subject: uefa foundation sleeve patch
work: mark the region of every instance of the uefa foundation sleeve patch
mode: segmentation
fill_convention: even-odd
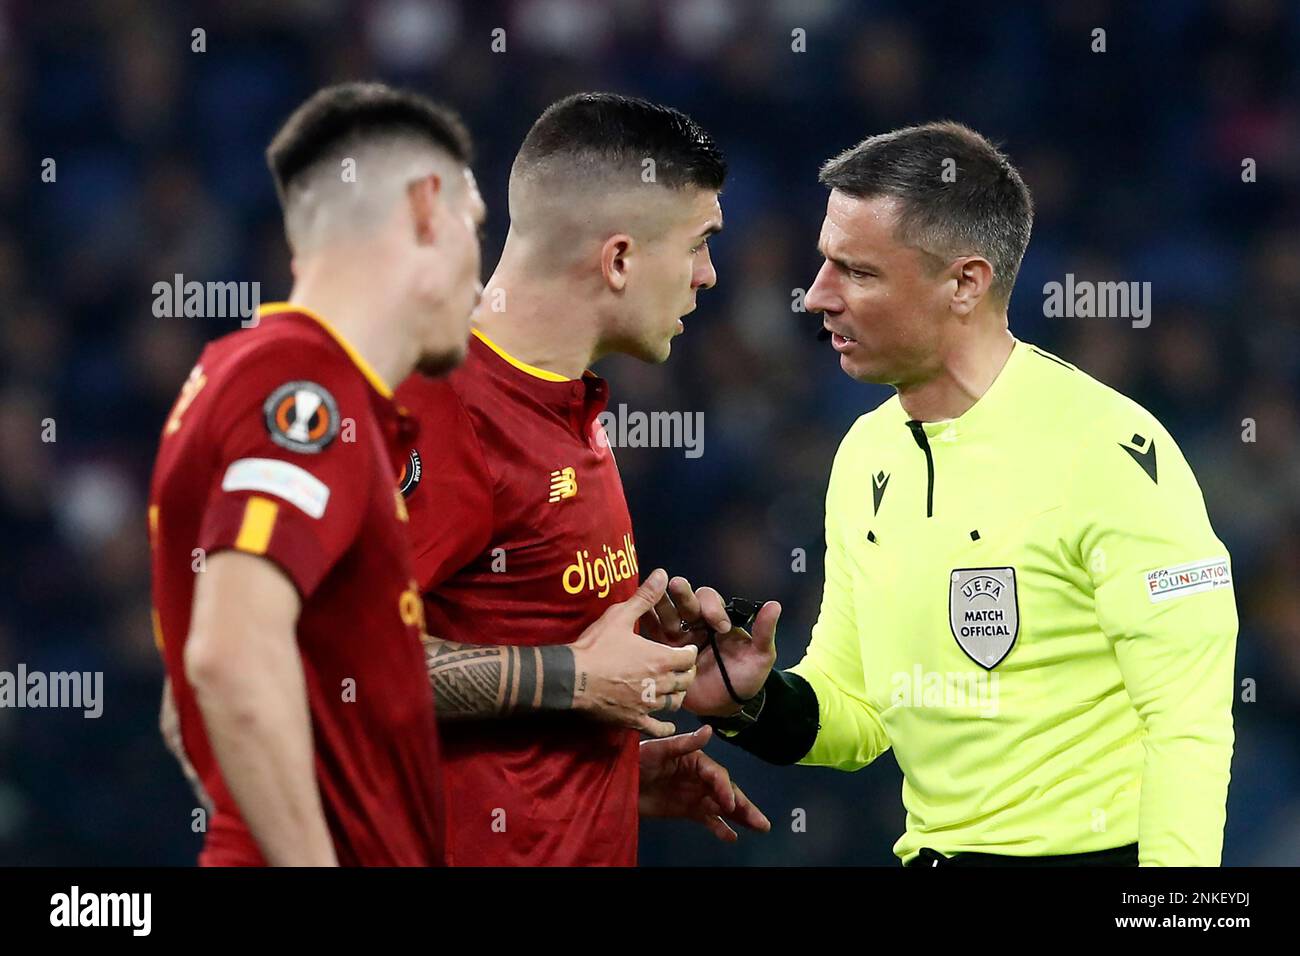
[[[1198,593],[1231,587],[1232,579],[1227,556],[1203,560],[1172,567],[1151,570],[1144,573],[1145,585],[1151,602],[1156,603]]]
[[[272,494],[294,505],[313,519],[319,519],[324,514],[330,495],[330,488],[309,472],[289,462],[276,459],[256,458],[244,458],[231,463],[223,478],[221,490],[230,492],[250,490]]]

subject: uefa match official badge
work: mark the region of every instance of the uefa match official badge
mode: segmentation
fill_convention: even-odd
[[[1016,577],[1013,567],[954,569],[950,575],[950,624],[952,632],[962,650],[976,663],[990,671],[1008,655],[1016,640],[1019,625]]]

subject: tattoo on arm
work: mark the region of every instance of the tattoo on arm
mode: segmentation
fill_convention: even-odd
[[[433,686],[438,718],[446,720],[479,719],[542,711],[572,710],[574,695],[574,659],[572,649],[566,645],[524,646],[468,644],[424,636],[426,665]]]

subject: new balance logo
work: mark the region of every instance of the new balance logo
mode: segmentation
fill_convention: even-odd
[[[552,503],[576,496],[578,489],[575,470],[571,467],[566,467],[550,473],[550,491],[548,502]]]

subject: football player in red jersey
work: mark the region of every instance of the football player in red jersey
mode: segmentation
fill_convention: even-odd
[[[260,309],[256,327],[226,336],[205,348],[164,427],[151,486],[149,513],[156,637],[165,661],[183,756],[212,806],[200,862],[209,865],[428,865],[442,862],[442,800],[433,699],[423,670],[422,619],[395,476],[416,431],[389,391],[416,366],[438,374],[462,361],[471,312],[480,292],[478,231],[485,209],[468,167],[470,140],[456,115],[417,96],[376,84],[349,84],[321,90],[291,115],[268,149],[293,254],[292,301]]]
[[[640,575],[636,547],[618,469],[597,417],[608,403],[608,385],[586,368],[605,355],[619,351],[653,363],[664,361],[698,290],[716,281],[706,241],[723,226],[719,201],[726,163],[705,131],[676,110],[628,97],[581,93],[548,107],[529,132],[512,168],[509,192],[511,223],[502,257],[483,297],[466,363],[445,380],[413,375],[397,391],[423,428],[403,474],[418,577],[429,627],[429,670],[438,702],[448,800],[448,861],[454,865],[635,865],[639,815],[694,816],[727,841],[737,838],[727,821],[762,830],[771,825],[701,748],[712,730],[640,743],[638,730],[662,737],[674,728],[649,714],[679,707],[695,673],[695,647],[669,648],[657,614],[647,604],[639,638],[593,645],[583,630],[633,593]],[[658,570],[647,581],[661,596],[668,577]]]

